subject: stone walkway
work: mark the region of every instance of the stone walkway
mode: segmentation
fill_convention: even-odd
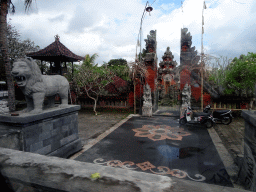
[[[80,114],[79,123],[79,132],[80,138],[84,141],[83,144],[85,143],[84,150],[87,150],[102,139],[101,136],[96,139],[96,137],[110,128],[114,123],[120,122],[116,127],[120,126],[122,123],[119,121],[124,118],[125,115],[117,115],[115,118],[115,115],[111,116],[111,114],[107,116],[104,115],[100,116],[94,116],[88,117],[87,114]],[[239,117],[235,117],[230,125],[217,124],[212,128],[219,137],[221,141],[220,142],[224,145],[227,150],[225,150],[226,154],[228,150],[228,154],[225,155],[230,155],[235,163],[239,164],[243,155],[243,145],[244,123],[243,118]],[[168,107],[159,107],[159,111],[175,110],[179,109],[176,107],[172,108]],[[235,184],[234,186],[241,189],[244,187]],[[73,156],[71,159],[74,159],[82,153]],[[91,130],[91,133],[87,133],[88,130]],[[91,126],[91,125],[93,125],[93,130]],[[107,136],[110,133],[106,133]],[[234,181],[234,178],[231,179]],[[89,120],[89,125],[88,123]],[[86,146],[87,143],[87,148]],[[238,165],[237,168],[238,170]]]
[[[119,122],[123,119],[128,116],[128,114],[122,113],[114,113],[100,112],[97,116],[90,112],[84,110],[80,110],[78,114],[78,123],[79,137],[82,141],[82,145],[86,145],[89,142],[96,138],[103,133]]]
[[[217,123],[214,127],[215,130],[218,134],[224,145],[230,154],[236,164],[239,165],[239,163],[240,163],[244,153],[244,131],[245,127],[243,118],[241,117],[234,117],[232,123],[228,125],[218,124]]]

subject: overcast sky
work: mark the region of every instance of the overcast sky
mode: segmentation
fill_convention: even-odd
[[[92,54],[97,53],[99,56],[96,61],[99,65],[112,59],[124,58],[128,61],[132,61],[135,59],[136,47],[141,19],[145,6],[147,1],[143,0],[49,0],[38,0],[34,2],[28,12],[25,14],[23,0],[11,0],[16,8],[16,14],[8,14],[8,21],[20,32],[22,40],[29,39],[31,40],[42,49],[54,41],[54,36],[58,34],[62,43],[74,53],[83,57],[87,54]],[[231,58],[237,57],[241,54],[246,54],[249,52],[256,52],[256,0],[206,0],[205,2],[207,7],[204,11],[204,53],[216,56],[227,56]],[[145,46],[144,40],[151,30],[157,30],[157,53],[159,63],[168,45],[174,54],[174,58],[179,64],[180,46],[180,31],[182,27],[187,27],[192,36],[192,46],[195,46],[199,54],[201,51],[201,36],[202,16],[203,0],[183,0],[183,13],[181,6],[181,0],[152,0],[148,2],[153,8],[151,16],[147,13],[143,21],[142,28],[143,41],[142,48],[146,47]]]

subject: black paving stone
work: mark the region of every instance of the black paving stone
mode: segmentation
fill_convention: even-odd
[[[86,162],[93,162],[98,158],[97,162],[106,165],[111,165],[115,167],[121,167],[128,164],[127,160],[130,161],[131,166],[127,168],[137,168],[133,170],[151,173],[161,173],[162,170],[169,171],[166,175],[172,177],[180,177],[181,179],[185,179],[232,187],[233,187],[228,174],[212,141],[207,129],[199,127],[180,127],[176,117],[164,116],[153,116],[152,118],[144,117],[133,117],[99,142],[79,156],[75,160]],[[132,129],[142,128],[143,125],[164,127],[169,126],[172,128],[172,133],[165,134],[170,137],[161,140],[155,141],[147,137],[135,137],[136,132]],[[172,140],[180,136],[182,136],[182,140]],[[155,135],[152,139],[158,139],[160,136]],[[152,129],[150,133],[155,133],[158,131],[152,132]]]

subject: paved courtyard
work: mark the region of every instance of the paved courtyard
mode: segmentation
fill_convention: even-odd
[[[105,128],[106,132],[100,135],[103,131],[99,131],[99,134],[95,133],[98,138],[84,139],[84,150],[70,158],[77,160],[110,166],[136,170],[156,174],[167,175],[171,177],[232,187],[243,188],[233,182],[237,179],[233,176],[238,172],[238,168],[234,165],[234,161],[229,154],[222,141],[216,132],[216,127],[209,129],[185,127],[179,127],[178,118],[174,116],[170,116],[171,110],[162,109],[158,114],[150,118],[137,116],[130,117],[128,121],[123,120],[110,129]],[[124,118],[124,115],[121,115],[117,122]],[[217,140],[212,138],[217,136]],[[100,124],[97,129],[100,130]],[[215,125],[219,127],[224,125]]]

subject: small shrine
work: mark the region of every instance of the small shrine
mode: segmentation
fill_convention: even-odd
[[[168,46],[162,58],[164,60],[159,63],[158,74],[158,81],[159,99],[161,100],[160,104],[163,105],[169,105],[175,101],[173,100],[178,100],[179,90],[179,85],[178,87],[179,81],[179,73],[176,67],[177,66],[177,62],[173,60],[175,58],[170,50],[170,46],[169,48]]]
[[[34,59],[41,60],[41,64],[43,60],[44,61],[50,62],[50,69],[49,74],[58,74],[62,75],[66,73],[67,71],[67,67],[66,62],[71,62],[72,64],[72,77],[73,75],[73,62],[78,62],[85,59],[82,57],[77,55],[72,52],[60,42],[60,38],[57,34],[55,37],[55,41],[43,49],[37,52],[33,52],[26,54],[28,57],[32,57]]]

